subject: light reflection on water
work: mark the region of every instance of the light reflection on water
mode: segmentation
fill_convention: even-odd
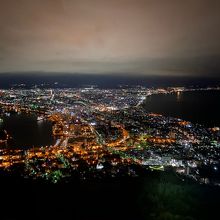
[[[26,148],[45,146],[53,144],[54,140],[53,136],[52,135],[52,123],[48,121],[44,120],[40,121],[37,121],[37,116],[33,114],[23,114],[25,113],[19,114],[14,113],[9,116],[3,116],[3,121],[0,125],[1,130],[2,129],[6,129],[11,138],[8,143],[8,147],[15,148],[19,148],[28,149]]]
[[[154,95],[146,99],[144,106],[146,110],[152,112],[162,114],[166,116],[170,116],[179,118],[190,121],[196,123],[202,124],[208,127],[220,126],[220,114],[219,116],[220,108],[220,91],[195,91],[193,92],[183,92],[163,95],[163,94],[158,95]]]

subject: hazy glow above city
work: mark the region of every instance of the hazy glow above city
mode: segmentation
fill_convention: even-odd
[[[151,75],[217,75],[220,69],[219,59],[220,45],[220,33],[219,29],[220,23],[220,2],[216,0],[209,1],[203,0],[182,1],[170,0],[163,1],[147,0],[69,0],[0,0],[0,72],[23,72],[34,71],[57,72],[86,73],[123,73]]]

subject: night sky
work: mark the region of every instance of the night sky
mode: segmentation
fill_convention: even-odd
[[[0,0],[0,72],[29,72],[33,71],[83,73],[108,74],[126,73],[131,74],[179,76],[183,75],[198,76],[218,76],[220,69],[220,0],[215,0]]]

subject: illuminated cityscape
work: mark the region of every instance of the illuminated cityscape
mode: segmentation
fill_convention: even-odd
[[[11,137],[6,130],[1,130],[0,169],[10,172],[17,170],[22,176],[35,179],[44,179],[54,183],[70,178],[75,175],[82,179],[128,176],[139,176],[140,169],[157,170],[162,171],[172,169],[183,178],[187,176],[201,183],[219,185],[219,180],[202,174],[204,167],[217,172],[219,168],[220,148],[220,127],[209,128],[177,118],[169,117],[146,111],[143,106],[146,98],[154,94],[163,94],[178,93],[201,90],[220,90],[220,87],[201,88],[197,89],[180,87],[172,87],[160,89],[149,89],[139,86],[132,88],[121,87],[117,89],[100,89],[95,86],[76,89],[69,88],[63,89],[46,89],[40,88],[0,90],[1,118],[8,117],[12,114],[30,114],[34,115],[39,124],[46,119],[52,123],[52,134],[55,142],[49,146],[40,146],[30,147],[26,150],[20,148],[6,147]]]

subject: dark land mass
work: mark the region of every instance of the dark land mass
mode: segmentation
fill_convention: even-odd
[[[174,219],[189,220],[196,219],[200,220],[211,219],[215,219],[219,214],[219,206],[220,188],[206,185],[200,185],[187,179],[183,181],[171,172],[153,172],[147,171],[143,176],[135,178],[123,177],[125,178],[80,180],[73,177],[68,183],[64,182],[60,182],[56,184],[45,182],[29,180],[12,174],[10,175],[2,172],[0,176],[1,200],[0,199],[1,217],[2,220],[9,219],[77,219],[83,220],[86,219],[110,219],[135,219],[139,220],[150,219]]]
[[[215,86],[220,84],[220,77],[206,77],[184,76],[146,76],[135,74],[81,74],[73,73],[75,74],[65,73],[55,73],[33,72],[27,73],[0,73],[0,88],[6,88],[17,87],[24,83],[26,88],[29,88],[34,85],[40,85],[45,88],[50,87],[56,88],[71,87],[80,87],[90,85],[96,85],[102,88],[115,88],[119,85],[123,85],[132,86],[140,85],[148,87],[156,87],[179,86]]]

